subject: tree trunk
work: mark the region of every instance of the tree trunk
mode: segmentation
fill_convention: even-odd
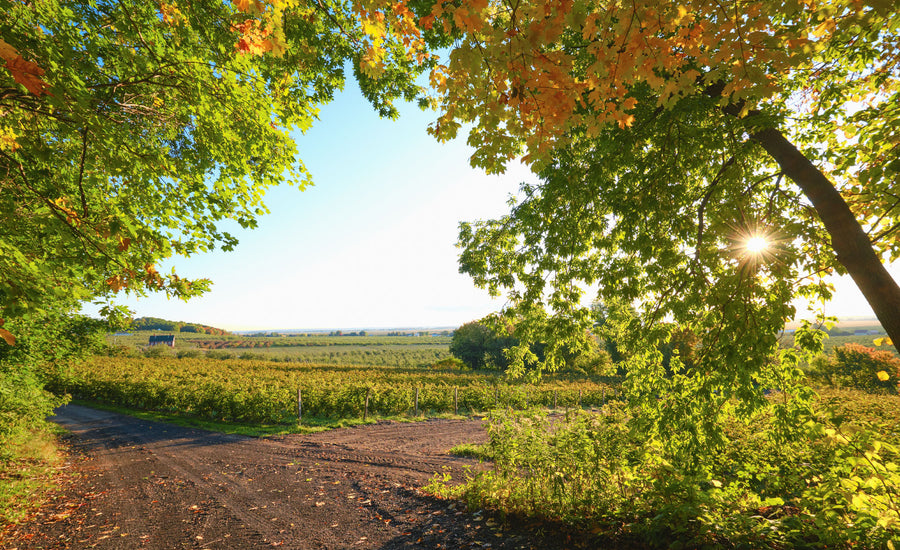
[[[877,317],[896,348],[900,351],[900,287],[888,272],[875,251],[870,240],[836,188],[805,156],[776,129],[767,128],[754,132],[751,137],[760,144],[778,163],[786,175],[798,185],[810,201],[823,222],[831,238],[832,245],[838,260],[846,269],[874,311]]]

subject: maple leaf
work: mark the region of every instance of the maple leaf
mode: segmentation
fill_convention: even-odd
[[[10,346],[14,346],[16,341],[15,336],[7,330],[0,328],[0,337]]]
[[[258,20],[248,19],[242,23],[234,25],[232,28],[241,34],[234,48],[243,53],[248,53],[252,55],[260,55],[273,49],[273,43],[268,38],[271,33],[270,29],[262,29]]]
[[[6,62],[6,67],[13,77],[15,81],[23,85],[28,91],[37,96],[49,94],[45,89],[50,86],[41,79],[45,72],[41,67],[34,63],[25,61],[15,48],[4,41],[0,39],[0,55]]]
[[[7,60],[11,59],[17,56],[18,54],[17,50],[12,46],[4,41],[5,40],[0,39],[0,58]]]
[[[184,16],[174,3],[160,3],[159,9],[165,23],[177,25],[184,21]]]
[[[118,292],[127,286],[125,281],[123,277],[119,275],[109,277],[106,281],[107,285],[115,292]]]

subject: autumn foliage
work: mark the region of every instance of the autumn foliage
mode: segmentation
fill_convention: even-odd
[[[856,388],[875,393],[889,393],[896,394],[900,385],[900,358],[889,351],[878,350],[854,343],[849,343],[842,346],[834,348],[832,357],[818,359],[814,364],[815,369],[814,373],[835,385]]]
[[[681,98],[704,93],[713,87],[722,104],[739,104],[745,112],[797,92],[796,103],[804,109],[832,101],[831,78],[842,78],[842,88],[862,102],[878,99],[882,78],[897,70],[897,54],[872,59],[869,71],[852,71],[844,64],[828,64],[822,54],[847,41],[868,59],[873,47],[896,51],[897,35],[888,33],[872,37],[872,43],[863,44],[859,37],[863,28],[877,28],[890,12],[887,3],[855,0],[751,1],[716,2],[704,0],[665,3],[657,0],[582,2],[567,0],[542,0],[512,3],[481,0],[468,2],[437,1],[420,24],[462,37],[447,62],[431,74],[443,113],[431,131],[440,138],[453,138],[462,122],[474,122],[477,128],[469,142],[479,150],[472,160],[489,169],[502,169],[502,162],[517,155],[522,144],[531,162],[545,157],[566,133],[578,127],[595,136],[608,124],[624,128],[634,124],[633,110],[640,98],[636,91],[643,88],[659,107],[670,108]]]

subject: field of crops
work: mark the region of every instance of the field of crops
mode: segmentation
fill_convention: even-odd
[[[481,412],[497,407],[525,408],[529,406],[596,407],[615,397],[615,386],[586,380],[556,380],[537,385],[508,384],[499,374],[449,370],[351,365],[320,365],[247,360],[220,360],[205,358],[98,357],[52,379],[49,385],[53,391],[70,394],[75,397],[116,405],[168,412],[178,412],[209,419],[254,423],[295,423],[297,419],[297,389],[301,390],[304,416],[327,418],[361,417],[367,410],[369,415],[388,416],[408,414],[417,410],[424,414]]]
[[[448,349],[450,336],[334,336],[322,335],[287,337],[261,337],[215,336],[187,333],[176,334],[174,350],[160,346],[155,351],[162,357],[181,355],[222,359],[236,359],[309,363],[314,364],[348,364],[382,366],[413,367],[428,366],[450,357]],[[128,335],[110,336],[107,343],[121,350],[127,355],[138,355],[146,352],[149,336],[160,332],[152,331],[143,331]]]

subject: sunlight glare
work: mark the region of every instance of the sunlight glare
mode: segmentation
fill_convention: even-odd
[[[748,239],[746,243],[746,248],[749,252],[757,254],[763,252],[767,248],[769,243],[764,237],[759,236],[755,236]]]

